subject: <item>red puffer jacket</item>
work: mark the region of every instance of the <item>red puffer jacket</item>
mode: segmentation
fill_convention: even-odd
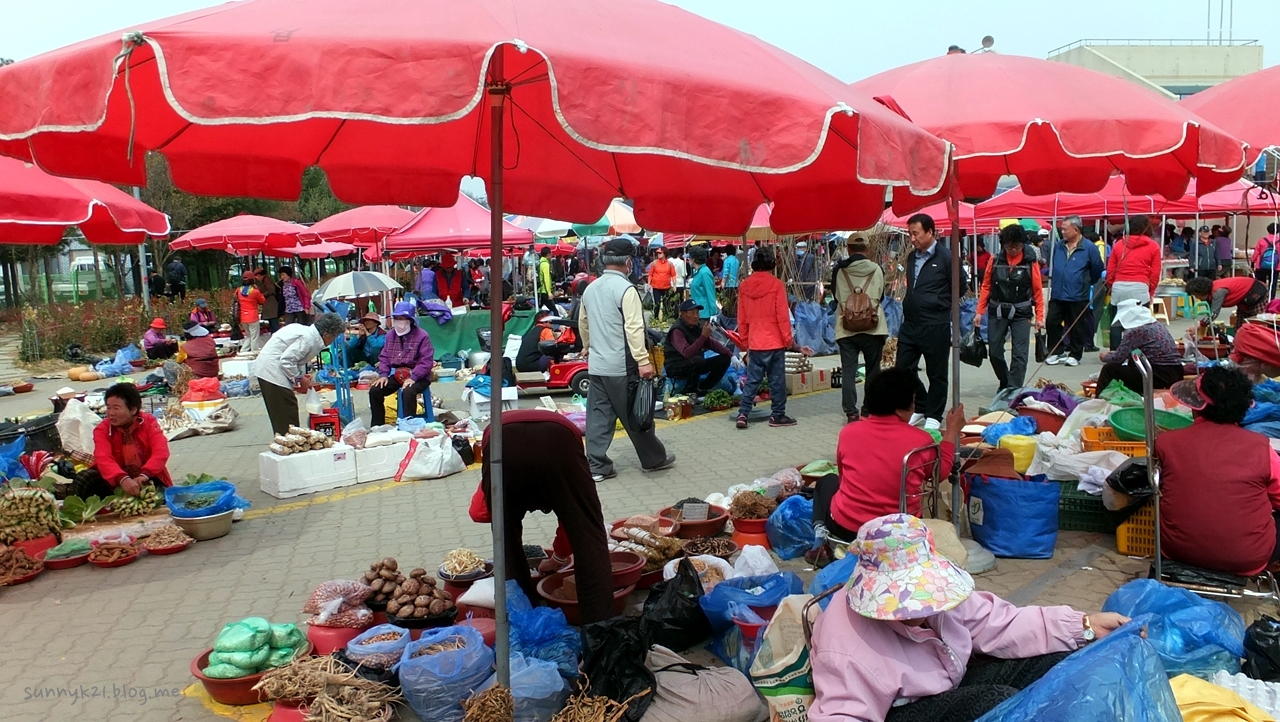
[[[170,452],[167,440],[156,419],[148,413],[140,413],[131,428],[122,430],[113,426],[105,420],[94,428],[94,465],[108,483],[116,487],[127,476],[140,474],[161,482],[166,486],[172,486],[173,482],[167,468]],[[142,465],[140,469],[131,474],[123,467],[126,436],[132,435]]]
[[[780,280],[767,271],[758,271],[750,275],[739,287],[738,332],[747,351],[769,351],[790,348],[793,344],[793,336],[785,287]]]
[[[1107,266],[1107,282],[1109,287],[1118,282],[1138,282],[1147,284],[1153,297],[1162,273],[1162,257],[1160,246],[1147,236],[1125,236],[1114,243],[1109,255]]]

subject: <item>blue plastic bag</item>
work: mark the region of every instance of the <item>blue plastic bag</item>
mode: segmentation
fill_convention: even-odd
[[[494,651],[484,643],[483,636],[474,627],[462,625],[426,630],[418,640],[409,642],[405,647],[400,660],[392,669],[399,674],[401,687],[407,702],[420,719],[436,722],[462,722],[464,714],[461,704],[490,677],[494,660]],[[414,657],[414,653],[423,648],[455,638],[460,637],[464,644],[463,648]]]
[[[993,446],[998,446],[999,439],[1006,435],[1035,436],[1037,429],[1036,420],[1029,416],[1017,416],[1007,422],[992,424],[985,429],[982,436],[984,442]]]
[[[0,476],[4,479],[26,479],[30,477],[29,473],[19,460],[20,456],[25,452],[25,434],[19,434],[14,440],[5,444],[0,444]]]
[[[555,664],[563,677],[570,679],[577,677],[582,645],[580,633],[569,625],[562,610],[545,607],[533,608],[516,582],[508,580],[506,584],[510,630],[509,636],[511,652],[521,654],[528,658],[544,660]]]
[[[982,476],[970,476],[970,522],[973,539],[997,557],[1036,559],[1052,559],[1058,530],[1058,510],[1061,488],[1057,482],[1046,482],[1043,474],[1024,480],[1006,479]]]
[[[223,394],[228,397],[245,397],[250,396],[251,392],[250,381],[247,377],[239,380],[223,381],[220,389]]]
[[[977,299],[973,297],[964,297],[960,303],[960,329],[969,329],[973,327],[973,323],[977,312]]]
[[[843,558],[830,564],[816,574],[807,590],[809,594],[815,597],[834,586],[845,584],[851,576],[856,566],[858,559],[858,554],[850,553]],[[826,597],[819,602],[820,609],[825,610],[832,597]]]
[[[514,703],[514,722],[546,722],[564,707],[568,692],[564,678],[560,675],[554,663],[536,659],[530,659],[516,653],[510,656],[510,688]],[[498,682],[495,672],[477,692],[488,689]]]
[[[898,336],[904,317],[901,301],[886,295],[882,300],[881,304],[887,326],[888,336],[893,337]]]
[[[1242,616],[1226,604],[1202,598],[1186,590],[1170,587],[1150,579],[1137,579],[1125,585],[1111,595],[1103,605],[1103,609],[1132,617],[1147,628],[1147,639],[1157,649],[1169,675],[1185,673],[1208,679],[1220,669],[1232,674],[1240,672],[1240,658],[1245,655],[1244,644],[1245,625]]]
[[[770,575],[732,578],[718,584],[698,601],[711,624],[714,635],[720,635],[733,626],[731,604],[760,608],[776,606],[788,595],[803,593],[803,581],[793,572],[780,572]]]
[[[1135,633],[1120,633],[1135,626],[1131,624],[1070,656],[1055,666],[1042,678],[981,717],[978,722],[1080,722],[1181,722],[1182,718],[1173,695],[1166,672],[1154,647]]]
[[[346,655],[354,662],[362,662],[370,657],[386,657],[392,655],[400,656],[411,640],[411,636],[407,629],[388,624],[381,624],[373,627],[359,634],[348,643],[345,649]],[[394,640],[364,643],[364,640],[388,633],[393,633],[401,636]]]
[[[814,544],[814,538],[812,521],[813,513],[813,501],[800,495],[793,495],[782,502],[766,521],[766,530],[770,545],[780,559],[787,560],[803,556]]]
[[[748,674],[767,624],[766,620],[746,605],[730,602],[729,609],[730,618],[744,623],[758,625],[755,639],[746,639],[746,634],[738,624],[734,623],[722,634],[716,635],[710,647],[711,651],[728,664],[744,674]]]
[[[190,518],[209,516],[236,509],[247,509],[252,505],[249,501],[237,495],[235,485],[225,480],[202,483],[188,486],[173,486],[165,489],[165,503],[173,517]],[[214,496],[213,504],[206,504],[194,509],[186,508],[185,503],[198,497],[202,499],[209,496]]]
[[[142,360],[143,356],[140,350],[136,345],[130,344],[118,350],[113,360],[100,361],[95,367],[95,371],[101,373],[107,378],[130,374],[134,370],[130,362]]]
[[[833,342],[828,342],[825,336],[825,329],[828,320],[826,313],[819,304],[809,301],[803,301],[795,305],[793,312],[795,318],[794,337],[797,345],[811,347],[818,356],[833,354],[836,348]]]

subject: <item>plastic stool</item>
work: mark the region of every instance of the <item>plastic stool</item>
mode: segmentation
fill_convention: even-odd
[[[1151,310],[1153,317],[1162,322],[1168,324],[1170,319],[1168,313],[1167,306],[1163,298],[1153,298],[1151,304]]]

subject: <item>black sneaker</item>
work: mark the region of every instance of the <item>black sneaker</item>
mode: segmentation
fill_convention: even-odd
[[[846,418],[846,423],[852,423],[856,422],[860,420],[860,414],[848,414]]]
[[[1100,348],[1093,344],[1088,344],[1084,349],[1085,352],[1095,353],[1100,351]]]
[[[615,478],[617,475],[616,469],[605,473],[593,473],[592,477],[594,482],[599,483],[605,480]]]
[[[673,454],[669,454],[662,463],[655,467],[647,469],[642,469],[642,473],[650,473],[668,469],[674,466],[677,457]]]
[[[769,426],[774,427],[789,427],[797,425],[797,421],[789,416],[784,415],[779,417],[771,417],[769,421]]]
[[[744,429],[748,428],[748,416],[744,414],[739,414],[736,420],[735,425],[737,429]]]

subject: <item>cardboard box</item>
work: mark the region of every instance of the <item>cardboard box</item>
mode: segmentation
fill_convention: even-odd
[[[831,378],[832,370],[826,369],[816,369],[810,372],[806,372],[811,379],[811,391],[816,391],[827,390],[831,388]]]
[[[806,393],[811,390],[810,387],[812,374],[808,372],[797,374],[786,374],[786,392],[788,396]]]
[[[339,443],[330,448],[282,456],[278,456],[270,452],[263,452],[259,458],[260,487],[263,492],[276,498],[286,498],[353,485],[357,483],[355,448]]]
[[[470,417],[476,419],[490,416],[490,399],[475,392],[468,387],[463,393],[463,400],[470,402]],[[502,407],[505,411],[518,409],[518,389],[514,387],[503,387],[501,391]]]
[[[395,444],[355,450],[356,482],[361,483],[390,479],[394,477],[410,446],[408,442],[400,442]]]

